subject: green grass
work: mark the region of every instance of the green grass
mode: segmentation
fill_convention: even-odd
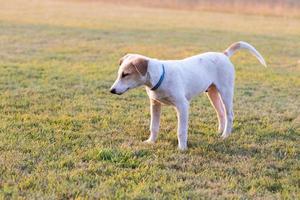
[[[6,0],[0,7],[0,198],[49,199],[87,198],[116,199],[254,199],[296,199],[300,194],[300,146],[300,65],[300,19],[206,12],[195,12],[120,6],[98,3],[45,2],[41,3],[20,3],[18,8]],[[216,132],[217,126],[216,115],[206,96],[202,95],[191,101],[188,152],[177,151],[176,124],[175,110],[164,106],[159,139],[156,145],[146,145],[141,142],[149,136],[148,128],[150,119],[148,98],[142,88],[131,91],[122,96],[111,95],[108,91],[116,76],[118,59],[126,52],[134,52],[163,59],[176,59],[207,51],[221,51],[237,40],[249,41],[264,55],[269,67],[264,69],[249,53],[241,52],[231,58],[236,67],[235,110],[234,132],[229,139],[222,141]]]

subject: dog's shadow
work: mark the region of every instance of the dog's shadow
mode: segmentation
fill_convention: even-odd
[[[272,156],[277,159],[283,159],[289,155],[286,147],[289,145],[293,145],[299,138],[299,133],[294,129],[290,129],[286,132],[270,131],[265,133],[253,136],[254,135],[239,134],[239,131],[235,132],[225,140],[220,137],[220,134],[214,133],[206,133],[198,131],[194,131],[194,134],[190,136],[188,144],[189,151],[193,151],[198,152],[197,150],[201,150],[201,152],[213,155],[216,154],[220,155],[221,154],[228,155],[234,157],[245,157],[266,158]],[[172,141],[172,144],[177,145],[177,140]],[[273,148],[269,148],[271,144]]]

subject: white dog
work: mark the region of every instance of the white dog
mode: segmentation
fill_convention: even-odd
[[[222,53],[216,52],[210,52],[186,58],[182,60],[159,60],[136,54],[128,54],[120,59],[120,65],[117,78],[110,90],[113,94],[122,94],[128,90],[143,85],[146,87],[146,91],[150,99],[151,117],[150,132],[151,130],[150,138],[144,142],[153,143],[156,141],[159,130],[161,107],[162,104],[174,106],[177,112],[178,122],[178,128],[177,132],[179,149],[183,150],[187,149],[187,136],[188,128],[189,106],[190,100],[199,93],[206,92],[211,102],[217,113],[219,125],[218,131],[222,133],[222,138],[228,137],[232,131],[233,121],[233,106],[234,80],[235,72],[234,67],[229,58],[239,49],[245,49],[249,51],[259,60],[262,65],[266,66],[264,59],[254,47],[245,42],[238,42],[233,44]]]

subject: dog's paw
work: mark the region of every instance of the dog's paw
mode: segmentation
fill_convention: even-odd
[[[218,134],[222,134],[224,131],[224,129],[222,128],[218,128],[217,132]]]
[[[154,144],[155,142],[155,141],[148,139],[142,142],[145,144]]]
[[[187,146],[178,146],[178,150],[183,152],[188,150]]]
[[[229,137],[230,134],[224,134],[224,132],[221,136],[222,139],[224,140]]]

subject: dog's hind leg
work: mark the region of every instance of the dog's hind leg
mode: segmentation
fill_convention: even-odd
[[[233,116],[234,118],[233,109],[233,94],[234,92],[233,85],[231,86],[227,86],[219,88],[218,88],[225,108],[226,116],[226,122],[223,133],[222,134],[222,138],[224,138],[228,137],[231,133],[233,125]]]
[[[216,112],[217,113],[219,126],[218,127],[218,132],[221,133],[224,131],[225,126],[226,122],[225,111],[223,103],[219,93],[215,85],[211,85],[208,89],[207,92],[208,98],[209,96],[210,101]]]

